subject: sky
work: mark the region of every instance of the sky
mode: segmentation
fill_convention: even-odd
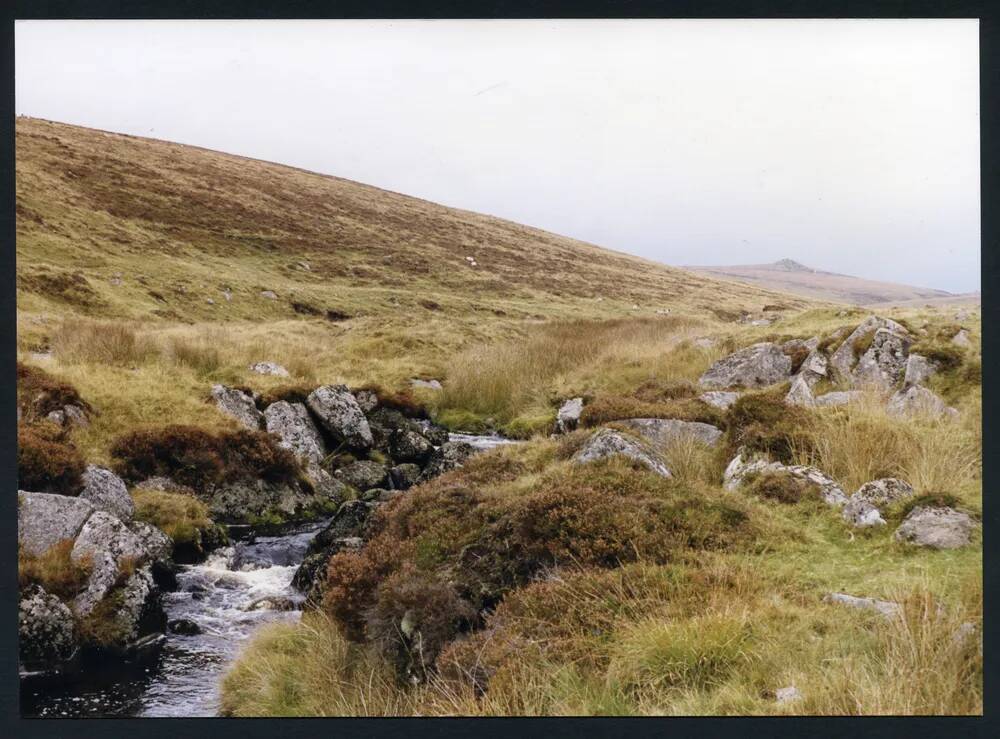
[[[976,20],[540,21],[23,21],[16,23],[16,113],[206,147],[335,175],[456,207],[487,213],[673,265],[757,264],[789,257],[814,268],[958,292],[978,290],[980,241],[978,24]]]

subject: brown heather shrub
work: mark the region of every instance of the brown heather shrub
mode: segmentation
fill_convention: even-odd
[[[396,591],[380,587],[394,574],[406,571],[447,582],[474,613],[495,607],[511,589],[522,587],[544,570],[566,564],[607,568],[638,560],[665,562],[687,549],[729,549],[751,540],[754,531],[743,511],[719,499],[710,489],[681,485],[616,461],[583,466],[560,466],[530,483],[522,493],[478,492],[451,480],[439,478],[386,505],[375,517],[372,539],[362,551],[334,555],[328,566],[325,608],[353,639],[373,638],[371,613],[396,613],[398,607],[381,601]]]
[[[82,477],[86,464],[81,454],[68,438],[65,430],[45,421],[38,423],[18,426],[18,484],[20,489],[35,492],[59,493],[65,495],[77,495],[82,488]]]
[[[19,547],[18,552],[18,586],[21,591],[32,585],[42,586],[47,592],[69,601],[84,588],[92,568],[92,562],[88,556],[77,562],[72,561],[71,554],[75,541],[70,538],[57,543],[41,555],[35,556],[29,554]]]
[[[689,381],[665,381],[650,379],[639,385],[633,393],[633,397],[638,400],[651,403],[656,403],[668,400],[676,400],[693,398],[699,395],[701,391],[697,384]]]
[[[787,391],[787,383],[774,389],[742,395],[726,412],[726,425],[728,429],[727,450],[733,454],[741,445],[751,452],[766,453],[776,460],[785,463],[792,463],[799,454],[807,453],[811,449],[812,437],[809,432],[812,419],[810,412],[799,407],[786,405],[783,399]]]
[[[758,476],[750,482],[746,489],[749,494],[784,504],[794,504],[806,499],[819,497],[819,486],[806,480],[802,480],[786,474],[765,473]]]
[[[29,422],[44,419],[47,414],[68,405],[76,405],[87,411],[92,411],[91,407],[80,395],[76,388],[70,384],[61,381],[39,368],[17,362],[16,368],[17,376],[17,402],[22,411],[22,422]]]
[[[125,479],[137,481],[154,476],[165,476],[198,492],[205,492],[214,485],[248,479],[262,479],[276,483],[302,482],[301,470],[293,454],[277,445],[273,437],[262,432],[243,430],[212,433],[193,426],[170,425],[162,428],[134,431],[119,437],[111,446],[111,455],[117,460],[116,469]]]

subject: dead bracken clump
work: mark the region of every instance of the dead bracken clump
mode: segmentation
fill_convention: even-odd
[[[67,405],[75,405],[86,411],[92,411],[91,406],[83,400],[76,388],[68,383],[61,381],[39,368],[17,362],[17,401],[22,413],[22,421],[28,423],[43,419],[50,413],[60,409]]]
[[[119,437],[111,446],[111,454],[116,460],[116,470],[128,480],[136,481],[155,476],[167,477],[198,492],[204,492],[216,485],[239,480],[260,479],[276,483],[301,481],[301,470],[293,454],[279,446],[269,434],[247,430],[213,433],[192,426],[172,425],[161,428],[135,431]]]
[[[86,467],[84,459],[73,443],[68,438],[67,431],[51,423],[44,421],[33,424],[22,424],[18,426],[18,487],[26,491],[56,493],[66,495],[77,495],[83,487],[82,475]]]

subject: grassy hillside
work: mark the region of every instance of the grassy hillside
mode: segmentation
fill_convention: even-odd
[[[927,301],[947,301],[953,297],[947,291],[867,279],[812,269],[787,258],[771,264],[692,267],[688,268],[705,276],[737,281],[732,284],[751,284],[762,288],[784,291],[812,299],[858,305],[903,304],[923,305]]]

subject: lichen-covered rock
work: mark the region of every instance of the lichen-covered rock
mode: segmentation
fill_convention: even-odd
[[[745,348],[715,362],[701,377],[699,381],[705,387],[721,389],[736,387],[752,388],[761,387],[784,381],[789,377],[791,370],[791,359],[775,343],[763,342]]]
[[[112,622],[104,627],[105,632],[115,635],[113,641],[105,645],[125,651],[133,649],[142,638],[154,634],[162,634],[166,629],[167,621],[159,588],[155,585],[150,566],[137,568],[114,597],[116,607],[110,618]]]
[[[454,469],[461,467],[467,459],[476,454],[478,450],[467,442],[449,441],[434,451],[430,458],[421,475],[420,480],[422,482]]]
[[[76,597],[73,604],[75,612],[82,616],[88,615],[111,590],[125,567],[132,567],[149,559],[149,553],[142,538],[134,533],[119,519],[104,511],[96,511],[90,516],[77,537],[71,552],[72,562],[79,563],[89,561],[92,567],[85,590]]]
[[[670,478],[672,475],[665,462],[656,451],[646,443],[617,431],[607,428],[598,430],[571,458],[577,465],[617,456],[623,456],[643,466],[662,477]]]
[[[248,429],[257,431],[261,428],[263,418],[252,397],[243,391],[220,384],[215,384],[212,388],[211,394],[219,410],[236,420],[239,424]]]
[[[266,408],[263,415],[267,431],[278,437],[280,446],[289,450],[309,463],[319,464],[326,455],[325,445],[321,434],[304,404],[284,401],[277,401]]]
[[[807,407],[814,406],[815,401],[809,384],[803,375],[799,374],[794,377],[789,390],[784,399],[785,404]]]
[[[838,507],[846,504],[848,498],[840,486],[831,478],[815,467],[800,465],[787,465],[762,458],[753,459],[746,456],[742,449],[729,464],[724,472],[723,485],[726,490],[735,490],[752,478],[764,474],[788,475],[792,477],[818,486],[822,500],[830,506]]]
[[[76,539],[87,521],[95,511],[93,505],[84,499],[53,494],[18,491],[18,545],[27,553],[33,556],[39,556],[61,541]]]
[[[273,482],[262,479],[244,479],[220,485],[212,489],[207,495],[201,496],[208,506],[213,519],[230,524],[252,523],[258,517],[277,512],[292,518],[317,503],[316,497],[296,484]]]
[[[342,440],[352,447],[359,449],[370,449],[373,443],[372,433],[367,420],[354,396],[345,385],[326,385],[316,389],[307,397],[307,405],[329,432],[338,439]]]
[[[909,337],[904,334],[880,327],[875,333],[870,346],[860,358],[852,374],[854,385],[860,387],[870,386],[883,390],[888,390],[897,385],[904,373],[911,343]]]
[[[797,376],[802,378],[808,385],[811,390],[819,381],[829,378],[829,362],[826,356],[816,348],[814,346],[798,370]]]
[[[936,373],[938,367],[937,363],[919,354],[914,353],[910,353],[907,360],[904,375],[904,389],[908,388],[915,385],[924,385],[931,376]]]
[[[433,445],[422,435],[410,429],[398,429],[391,434],[389,441],[389,454],[395,462],[410,462],[420,464],[425,463],[434,451]]]
[[[722,410],[726,410],[739,399],[740,395],[738,392],[720,391],[709,391],[699,396],[699,400]]]
[[[115,516],[124,522],[132,521],[135,511],[134,503],[123,480],[110,470],[106,468],[93,465],[88,465],[82,477],[84,486],[79,497],[89,501],[95,509],[107,512]]]
[[[404,463],[390,468],[390,475],[394,488],[398,490],[406,490],[417,483],[421,473],[421,469],[418,465],[410,463]]]
[[[383,464],[369,460],[362,460],[350,464],[338,470],[335,474],[338,479],[359,491],[363,491],[368,489],[384,487],[388,480],[388,470]]]
[[[140,521],[133,521],[128,527],[139,540],[148,560],[165,562],[171,559],[173,547],[173,543],[169,536],[158,528],[148,523]]]
[[[34,585],[21,593],[18,609],[18,645],[20,666],[25,670],[51,669],[72,656],[76,648],[74,619],[71,610],[57,597],[48,593],[40,587]]]
[[[290,377],[289,373],[285,367],[273,362],[266,361],[262,362],[258,362],[250,366],[249,370],[257,374],[269,376]]]
[[[555,427],[555,432],[560,434],[575,430],[578,426],[583,407],[583,397],[577,397],[564,401],[557,412]]]
[[[896,618],[902,614],[902,608],[898,603],[871,598],[854,596],[842,593],[829,593],[823,597],[824,602],[834,603],[862,610],[871,610],[876,612],[888,619]]]
[[[952,549],[966,546],[970,541],[972,532],[976,527],[976,522],[968,514],[950,507],[933,507],[917,506],[908,514],[894,534],[894,538],[898,541],[934,549]]]
[[[966,329],[960,329],[951,340],[954,345],[961,347],[968,347],[972,345],[972,342]]]
[[[436,379],[425,380],[417,378],[414,378],[410,380],[413,387],[434,390],[442,390],[443,387],[440,381]]]
[[[715,446],[723,435],[722,431],[716,427],[705,423],[684,421],[673,419],[645,418],[634,418],[615,422],[627,427],[640,436],[658,447],[667,447],[678,441],[691,440],[710,446]]]
[[[336,553],[345,549],[356,549],[360,547],[365,536],[369,518],[377,504],[358,500],[343,503],[329,524],[313,538],[309,545],[304,559],[293,577],[292,585],[301,591],[308,593],[312,602],[318,602],[323,578],[317,576],[325,567],[330,558]]]
[[[864,396],[863,391],[835,391],[814,397],[814,405],[824,407],[841,406],[860,401]]]
[[[897,478],[883,478],[863,484],[852,496],[842,511],[843,518],[856,527],[882,526],[886,523],[882,515],[884,508],[898,501],[911,497],[914,492],[912,487],[904,481]]]
[[[356,400],[363,413],[367,414],[375,410],[379,404],[379,400],[376,391],[369,389],[360,389],[353,391]]]
[[[830,368],[834,375],[834,379],[845,381],[850,380],[856,363],[855,350],[855,344],[868,334],[874,334],[880,329],[885,329],[900,336],[907,336],[907,331],[902,325],[892,320],[873,315],[868,317],[851,332],[838,348],[830,357]]]
[[[447,443],[450,438],[450,433],[446,428],[430,423],[425,423],[420,431],[426,439],[435,447],[439,447]]]
[[[899,418],[909,418],[917,416],[926,416],[934,418],[944,416],[954,418],[959,414],[954,408],[948,407],[942,399],[924,386],[915,385],[897,392],[890,398],[886,408],[887,415]]]

